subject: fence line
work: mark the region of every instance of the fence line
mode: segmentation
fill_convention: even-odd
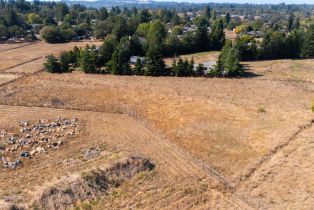
[[[202,160],[200,160],[189,152],[180,147],[176,147],[179,151],[180,149],[181,154],[187,158],[187,154],[191,159],[192,163],[193,162],[197,165],[202,168],[203,172],[204,171],[221,184],[227,189],[230,191],[234,192],[235,191],[235,187],[223,176],[217,171],[207,164]],[[139,113],[133,110],[129,109],[128,105],[125,110],[126,114],[134,120],[142,125],[149,130],[155,133],[155,131],[159,133],[160,133],[160,140],[164,140],[164,141],[167,145],[172,146],[170,141],[164,138],[162,132],[161,132],[155,128],[152,128],[143,117],[140,116]]]

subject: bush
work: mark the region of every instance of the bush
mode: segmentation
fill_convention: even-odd
[[[60,56],[60,62],[61,72],[69,72],[70,70],[70,64],[75,62],[72,60],[74,60],[72,51],[68,51],[70,52],[62,52]]]
[[[47,26],[43,27],[41,31],[40,30],[40,35],[42,39],[49,43],[61,43],[69,41],[73,39],[76,35],[75,31],[72,28],[65,25],[60,28],[59,26]]]
[[[46,26],[42,28],[40,32],[40,35],[42,39],[49,43],[57,43],[64,42],[63,37],[62,37],[58,28],[54,26]]]
[[[73,39],[76,35],[75,31],[71,28],[70,27],[68,28],[64,28],[60,30],[60,35],[62,39],[62,41],[67,41],[67,42]]]
[[[45,64],[44,65],[46,70],[51,73],[62,73],[61,67],[60,63],[59,63],[57,58],[52,55],[48,55],[50,56],[47,56],[47,60]]]

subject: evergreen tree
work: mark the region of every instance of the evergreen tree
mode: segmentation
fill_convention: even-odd
[[[129,47],[129,41],[128,37],[122,37],[119,44],[116,48],[109,63],[109,68],[112,74],[121,75],[131,75],[132,73],[129,63],[130,52]]]
[[[141,59],[138,57],[135,64],[134,71],[135,75],[143,75],[144,73],[144,71]]]
[[[240,57],[237,48],[232,46],[232,41],[227,41],[220,55],[219,56],[217,63],[214,68],[209,74],[209,76],[217,77],[224,76],[229,76],[231,77],[240,75],[242,72],[242,67],[240,63]]]
[[[176,26],[180,24],[180,17],[176,14],[175,14],[172,19],[171,22],[173,26]]]
[[[162,57],[162,50],[160,46],[156,45],[153,45],[149,46],[148,50],[147,50],[145,70],[145,75],[150,76],[165,76],[166,74],[165,64]]]
[[[64,72],[69,72],[70,65],[73,61],[73,59],[71,51],[67,52],[62,52],[60,55],[60,63],[61,71]]]
[[[117,75],[131,75],[131,69],[129,63],[124,61],[122,58],[122,52],[118,49],[119,50],[115,50],[112,56],[112,58],[109,63],[109,70],[110,70],[112,74]]]
[[[11,26],[18,24],[18,18],[15,10],[10,6],[6,6],[3,11],[2,14],[5,20],[6,24],[8,27]]]
[[[79,49],[76,45],[73,49],[72,54],[72,59],[73,67],[77,67],[81,64],[79,62],[80,60],[81,53],[81,49]]]
[[[95,56],[93,52],[89,47],[86,47],[84,51],[83,50],[81,55],[80,62],[80,67],[84,73],[96,73]]]
[[[187,76],[194,76],[194,59],[192,58],[188,64],[187,71]]]
[[[203,66],[204,65],[200,63],[198,66],[197,66],[195,75],[198,76],[204,76],[204,71],[207,69]]]
[[[44,66],[46,70],[47,71],[51,73],[61,73],[61,71],[62,73],[60,64],[57,59],[57,58],[52,55],[48,55],[47,58],[47,60],[45,64],[44,65]]]
[[[55,8],[55,10],[56,16],[59,21],[63,21],[64,18],[69,11],[69,9],[66,3],[62,2],[58,2]]]
[[[210,45],[208,37],[208,21],[203,17],[199,17],[196,23],[197,27],[195,38],[195,42],[197,46],[197,51],[202,51],[209,50]]]
[[[294,30],[295,31],[290,32],[288,36],[287,36],[285,40],[286,48],[286,57],[289,58],[299,58],[301,55],[302,48],[304,40],[303,37],[304,36],[303,32]]]
[[[217,12],[218,11],[214,10],[212,16],[212,20],[216,21],[217,17]]]
[[[106,65],[110,60],[115,49],[117,45],[117,41],[115,37],[111,36],[107,37],[102,45],[99,50],[99,55],[102,62],[102,65]]]
[[[148,23],[150,20],[150,15],[147,9],[143,9],[145,10],[141,10],[140,15],[140,23]]]
[[[224,45],[225,39],[225,35],[223,29],[224,29],[223,22],[222,20],[218,20],[220,21],[215,21],[210,34],[210,39],[211,45],[213,50],[221,50]]]
[[[226,14],[224,18],[225,25],[228,26],[231,20],[231,17],[229,12],[227,13]]]
[[[108,12],[106,8],[104,7],[103,7],[99,9],[98,15],[99,19],[103,21],[107,19],[108,17]]]
[[[203,14],[204,12],[204,16],[206,19],[210,19],[211,17],[211,10],[209,6],[210,5],[206,5],[204,8]]]
[[[43,22],[44,22],[45,27],[46,26],[55,25],[57,24],[53,18],[51,17],[46,17]]]
[[[294,15],[295,14],[291,13],[288,18],[287,30],[288,29],[290,32],[293,28],[294,20]]]
[[[1,41],[2,37],[7,38],[8,34],[8,31],[6,27],[2,25],[0,25],[0,39]]]
[[[217,61],[216,66],[215,64],[214,69],[209,72],[208,76],[213,77],[217,77],[222,76],[222,75],[224,71],[224,62],[222,54],[220,54]]]
[[[309,28],[305,34],[305,38],[303,46],[302,53],[303,57],[314,57],[314,23],[312,24],[311,24]]]
[[[176,75],[177,69],[177,64],[176,59],[173,59],[172,65],[172,69],[171,67],[172,71],[171,75],[174,76]]]
[[[266,59],[280,59],[287,58],[287,50],[285,40],[285,36],[284,34],[277,31],[272,31],[268,33],[267,33],[263,40],[262,45],[261,58]]]
[[[224,62],[224,68],[226,71],[226,75],[229,76],[237,76],[241,74],[242,72],[242,67],[239,60],[239,54],[236,49],[237,48],[232,47],[229,51],[226,60]]]
[[[127,29],[127,23],[125,18],[121,16],[117,16],[115,19],[113,27],[111,33],[117,37],[118,39],[118,40],[122,37],[126,35]]]
[[[175,75],[179,77],[181,77],[185,76],[185,70],[186,72],[185,68],[185,64],[182,58],[179,58],[179,59],[176,65],[176,70]]]
[[[293,29],[297,30],[300,29],[300,19],[298,16],[295,20],[293,25]]]

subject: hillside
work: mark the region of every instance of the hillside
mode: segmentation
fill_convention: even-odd
[[[119,185],[111,184],[107,191],[94,191],[100,198],[89,203],[94,209],[127,209],[131,208],[146,209],[272,209],[301,208],[310,209],[314,192],[312,185],[313,159],[312,146],[314,116],[310,109],[314,88],[312,73],[313,60],[291,60],[248,62],[249,69],[255,76],[247,78],[190,78],[92,75],[79,72],[64,74],[51,74],[40,71],[39,65],[42,60],[33,58],[51,52],[58,53],[59,47],[49,51],[46,44],[38,43],[0,53],[2,59],[8,61],[1,69],[0,78],[4,78],[0,87],[0,130],[20,137],[20,121],[28,121],[31,126],[43,122],[52,122],[57,119],[77,119],[79,132],[72,137],[66,137],[61,128],[54,133],[63,137],[62,144],[47,148],[43,145],[46,151],[30,158],[21,158],[22,163],[14,170],[2,167],[0,175],[1,186],[0,204],[1,208],[14,204],[28,207],[42,199],[51,199],[45,191],[57,188],[57,192],[70,192],[74,189],[60,189],[60,183],[67,184],[78,181],[86,174],[107,170],[122,164],[131,157],[141,157],[154,165],[153,170],[143,167],[133,169],[137,172],[124,178],[124,172],[118,172]],[[16,152],[0,155],[10,161],[28,147],[18,147]],[[31,49],[34,54],[11,58],[19,54],[24,53]],[[83,202],[70,205],[88,205]],[[64,44],[59,50],[69,47]],[[38,55],[35,49],[42,49]],[[14,145],[5,145],[8,149]],[[106,173],[103,177],[111,176]]]

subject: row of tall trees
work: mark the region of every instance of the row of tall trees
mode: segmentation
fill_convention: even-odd
[[[275,31],[271,31],[267,32],[261,42],[256,41],[253,37],[247,36],[243,36],[237,39],[235,44],[240,56],[240,60],[259,60],[282,59],[307,58],[310,58],[314,56],[314,24],[311,24],[306,31],[300,30],[293,30],[287,34],[282,32]]]
[[[44,65],[46,70],[51,73],[68,73],[75,69],[79,68],[81,70],[85,73],[102,74],[127,75],[152,76],[172,76],[183,77],[220,76],[222,75],[206,74],[205,73],[206,68],[200,63],[197,67],[194,63],[193,59],[189,60],[183,60],[182,58],[174,59],[171,67],[167,67],[162,59],[158,60],[152,59],[153,62],[143,62],[139,57],[135,64],[131,67],[123,52],[119,50],[114,52],[111,59],[105,64],[103,64],[103,58],[101,52],[94,46],[86,46],[84,49],[75,47],[72,51],[62,52],[58,58],[52,55],[47,56],[47,60]]]

